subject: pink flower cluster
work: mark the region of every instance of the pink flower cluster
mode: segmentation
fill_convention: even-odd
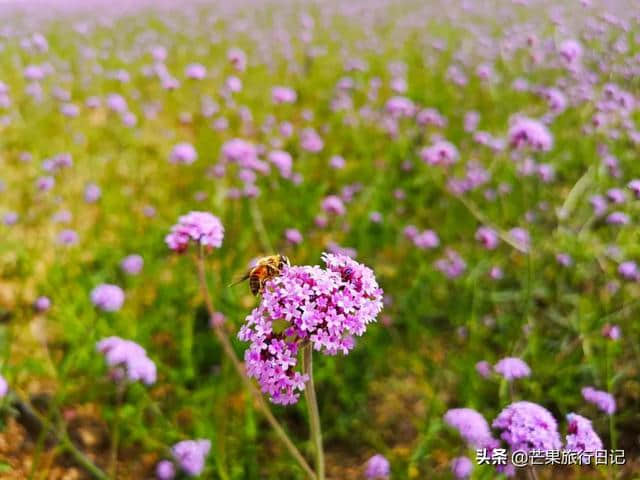
[[[306,376],[296,371],[298,350],[304,345],[310,343],[314,349],[328,355],[347,354],[354,346],[354,337],[364,333],[368,324],[374,321],[382,308],[382,292],[372,270],[346,256],[324,253],[323,258],[326,268],[315,266],[294,266],[286,268],[281,275],[268,281],[260,303],[247,318],[238,335],[241,340],[251,343],[245,354],[246,367],[249,376],[257,379],[264,393],[268,394],[274,403],[289,404],[297,402],[300,393],[305,388]]]
[[[222,244],[224,233],[224,228],[218,217],[207,212],[193,211],[185,215],[181,216],[177,224],[172,227],[170,233],[165,237],[165,241],[171,250],[182,252],[187,249],[191,241],[210,249],[213,248],[219,248]]]

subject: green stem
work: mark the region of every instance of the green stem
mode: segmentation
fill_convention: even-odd
[[[305,395],[309,418],[311,434],[311,439],[314,446],[316,461],[316,470],[318,480],[325,480],[325,466],[323,446],[320,419],[316,394],[313,381],[312,352],[312,347],[310,343],[303,347],[303,371],[308,377],[305,389]]]
[[[229,358],[247,390],[251,393],[255,400],[259,409],[265,417],[278,436],[291,454],[310,479],[314,480],[319,479],[309,465],[283,428],[274,416],[264,399],[261,393],[249,378],[242,363],[237,356],[228,338],[221,325],[213,324],[214,333],[222,346],[225,355]],[[206,273],[203,254],[201,250],[196,260],[199,282],[209,316],[212,318],[215,312],[212,299],[206,279]]]
[[[118,450],[120,435],[120,412],[125,385],[124,383],[117,385],[115,414],[111,439],[111,447],[109,469],[109,473],[113,478],[117,478],[117,464]]]
[[[18,406],[22,413],[29,418],[29,421],[43,429],[51,429],[54,436],[59,443],[60,448],[70,454],[76,463],[80,466],[94,478],[98,480],[109,480],[109,477],[76,447],[70,439],[66,431],[63,426],[61,431],[56,431],[53,425],[45,418],[41,415],[26,401],[20,398],[18,394],[14,392],[10,392],[14,404]]]

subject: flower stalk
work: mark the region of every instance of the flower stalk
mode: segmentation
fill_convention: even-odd
[[[313,352],[311,343],[307,343],[303,348],[303,372],[308,378],[305,389],[305,396],[309,418],[311,437],[315,455],[315,466],[318,480],[325,480],[325,466],[323,445],[319,412],[313,378],[313,371],[312,358]]]

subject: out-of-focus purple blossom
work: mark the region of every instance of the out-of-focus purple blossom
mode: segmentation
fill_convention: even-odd
[[[501,268],[497,266],[493,266],[491,269],[489,274],[491,278],[495,280],[499,280],[503,278],[504,274]]]
[[[341,216],[346,213],[346,209],[343,202],[341,198],[335,195],[329,195],[323,199],[322,204],[322,209],[327,213],[334,215]]]
[[[473,467],[472,461],[468,457],[462,456],[454,458],[451,462],[451,470],[454,476],[458,479],[465,479],[469,477],[472,471]]]
[[[233,66],[237,70],[241,72],[245,70],[247,65],[247,60],[245,52],[242,50],[237,48],[233,48],[228,51],[227,57],[229,61]]]
[[[606,193],[606,198],[612,203],[617,204],[621,204],[625,203],[626,199],[625,193],[622,189],[618,188],[611,188]]]
[[[637,199],[640,199],[640,179],[636,179],[632,180],[628,183],[628,187],[633,193]]]
[[[283,178],[290,178],[292,171],[293,160],[290,154],[285,151],[277,150],[269,153],[268,159],[278,170]]]
[[[299,230],[295,229],[287,229],[285,232],[285,237],[288,242],[293,244],[296,245],[302,243],[303,239],[303,237]]]
[[[202,64],[196,63],[187,65],[185,69],[185,77],[190,79],[197,80],[201,80],[205,78],[207,73],[206,68]]]
[[[85,187],[84,198],[87,203],[94,203],[100,199],[102,193],[100,187],[94,183],[90,183]]]
[[[218,217],[207,212],[193,211],[180,217],[178,223],[173,226],[169,234],[165,237],[165,241],[170,249],[178,252],[182,252],[186,250],[190,242],[192,241],[206,248],[220,248],[224,237],[224,228]]]
[[[561,43],[558,50],[563,59],[569,64],[573,64],[578,62],[582,55],[582,47],[578,41],[572,39],[568,39]]]
[[[136,254],[132,254],[127,256],[122,260],[120,265],[123,271],[129,275],[138,275],[142,269],[144,264],[144,261],[141,255]]]
[[[547,127],[539,121],[525,117],[518,117],[511,126],[508,133],[509,142],[512,147],[516,149],[527,148],[539,151],[546,151],[550,150],[553,144],[553,139]]]
[[[466,263],[460,255],[456,251],[449,249],[445,252],[445,256],[435,262],[435,267],[449,278],[457,278],[465,271],[467,266]]]
[[[156,367],[153,361],[148,358],[145,350],[135,342],[118,337],[112,336],[100,340],[97,344],[97,350],[104,354],[108,365],[116,370],[116,375],[123,374],[131,381],[140,381],[147,385],[155,384],[156,378]]]
[[[118,286],[107,283],[103,283],[95,287],[91,292],[91,302],[102,311],[109,312],[114,312],[120,310],[124,301],[124,291]]]
[[[324,142],[315,130],[311,128],[307,128],[302,131],[301,136],[301,147],[305,150],[312,153],[316,153],[322,150],[324,146]]]
[[[602,336],[611,340],[616,341],[621,338],[621,329],[618,325],[612,324],[605,324],[602,329]]]
[[[607,203],[605,198],[601,195],[594,195],[590,197],[589,201],[591,205],[596,216],[601,216],[606,212],[607,208]]]
[[[471,446],[477,448],[482,448],[488,446],[492,441],[492,435],[487,422],[483,416],[478,412],[470,408],[455,408],[447,411],[444,416],[444,422],[448,425],[456,429],[464,440]]]
[[[430,249],[435,248],[439,246],[440,242],[438,235],[432,230],[425,230],[418,233],[417,230],[415,235],[413,235],[412,239],[415,246],[421,249]],[[405,230],[405,235],[413,234],[413,230],[406,230],[411,227],[407,227]]]
[[[172,447],[172,453],[173,457],[180,468],[187,476],[197,476],[201,474],[204,469],[206,458],[209,453],[211,446],[211,441],[204,439],[197,440],[187,440],[179,442]]]
[[[377,211],[374,211],[370,213],[369,218],[371,222],[376,223],[381,223],[383,219],[382,215],[381,213]]]
[[[195,149],[192,144],[186,143],[177,143],[173,148],[170,155],[169,160],[171,163],[178,164],[184,164],[189,165],[193,163],[197,158],[197,153]]]
[[[18,213],[14,212],[6,212],[3,216],[3,223],[8,226],[10,226],[14,225],[18,222],[19,218],[19,217]]]
[[[584,387],[581,391],[583,397],[586,401],[595,405],[599,410],[611,416],[616,410],[616,403],[614,397],[608,392],[597,390],[592,387]]]
[[[159,480],[173,480],[176,474],[174,465],[171,461],[163,460],[157,463],[156,470],[156,478]]]
[[[304,389],[307,378],[295,370],[298,350],[302,342],[310,342],[315,350],[331,355],[339,353],[347,354],[355,345],[354,337],[364,333],[368,324],[373,322],[382,308],[382,292],[371,269],[345,256],[324,253],[325,270],[317,266],[297,266],[285,268],[281,275],[268,281],[259,305],[251,312],[237,337],[251,344],[245,352],[245,360],[248,376],[257,379],[264,393],[268,394],[274,403],[289,404],[297,402],[300,392]]]
[[[479,113],[476,111],[470,111],[465,113],[464,120],[464,130],[469,133],[475,131],[479,123],[480,117]]]
[[[38,178],[36,182],[36,186],[39,191],[41,191],[45,192],[50,190],[54,187],[55,183],[55,181],[54,177],[50,176],[43,176],[39,178]]]
[[[480,361],[475,364],[475,369],[478,374],[484,378],[488,378],[491,374],[492,370],[492,368],[488,361]]]
[[[617,211],[607,215],[606,222],[613,225],[625,225],[630,223],[630,219],[628,215],[622,212]]]
[[[499,242],[499,238],[496,231],[491,228],[483,226],[477,229],[475,236],[476,240],[480,242],[486,249],[492,250],[498,247]]]
[[[242,89],[242,80],[239,78],[235,76],[230,76],[225,80],[225,85],[229,92],[236,93],[241,91]]]
[[[384,456],[380,454],[376,454],[369,459],[366,463],[365,470],[365,477],[369,480],[373,480],[388,479],[390,474],[390,463]]]
[[[226,321],[226,317],[223,313],[219,312],[214,312],[211,317],[210,320],[210,327],[215,328],[222,326]]]
[[[569,267],[572,265],[573,261],[572,257],[569,254],[565,253],[558,253],[556,256],[556,261],[561,265],[565,267]]]
[[[574,413],[567,414],[567,431],[565,448],[567,451],[580,452],[594,452],[602,449],[603,445],[601,440],[598,435],[594,430],[591,421],[584,417]]]
[[[502,376],[509,381],[530,376],[531,371],[528,365],[520,359],[515,357],[507,357],[500,360],[494,367],[494,371]]]
[[[288,104],[293,103],[297,100],[297,96],[296,91],[292,89],[287,87],[277,86],[272,89],[272,99],[275,104]]]
[[[638,269],[637,263],[634,261],[626,261],[621,263],[618,267],[618,272],[620,276],[627,280],[635,281],[640,279],[640,273]]]
[[[332,168],[336,169],[340,169],[344,168],[345,164],[345,161],[343,157],[338,155],[335,155],[330,158],[329,164]]]
[[[44,296],[40,296],[35,300],[34,305],[35,310],[39,312],[44,312],[48,310],[51,306],[51,301],[48,297]]]
[[[458,157],[458,151],[456,147],[448,141],[441,140],[428,147],[423,148],[420,152],[421,159],[426,163],[430,165],[440,165],[444,166],[451,165],[457,161]]]
[[[437,127],[442,127],[446,126],[447,120],[435,109],[431,108],[427,108],[419,111],[416,115],[416,121],[419,125],[423,126],[427,126],[429,125]]]
[[[385,107],[386,111],[394,118],[406,117],[410,117],[414,115],[416,108],[413,102],[409,99],[405,97],[396,96],[398,97],[393,97],[388,100]]]
[[[67,246],[71,246],[77,244],[79,239],[78,235],[76,231],[71,229],[63,229],[57,236],[57,243],[61,245]]]
[[[109,94],[106,99],[106,103],[108,108],[114,112],[121,114],[128,111],[128,106],[126,100],[119,94],[113,93],[115,94]]]
[[[546,409],[535,403],[524,401],[519,401],[511,404],[501,411],[492,424],[494,428],[501,430],[500,438],[506,442],[512,451],[521,450],[527,452],[534,450],[558,450],[562,447],[556,421]]]

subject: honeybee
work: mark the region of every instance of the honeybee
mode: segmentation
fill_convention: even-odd
[[[265,283],[270,279],[280,275],[285,266],[290,266],[290,261],[286,256],[279,254],[259,258],[253,266],[244,274],[242,278],[232,284],[231,286],[235,285],[249,279],[249,284],[252,294],[256,296],[262,293]]]

